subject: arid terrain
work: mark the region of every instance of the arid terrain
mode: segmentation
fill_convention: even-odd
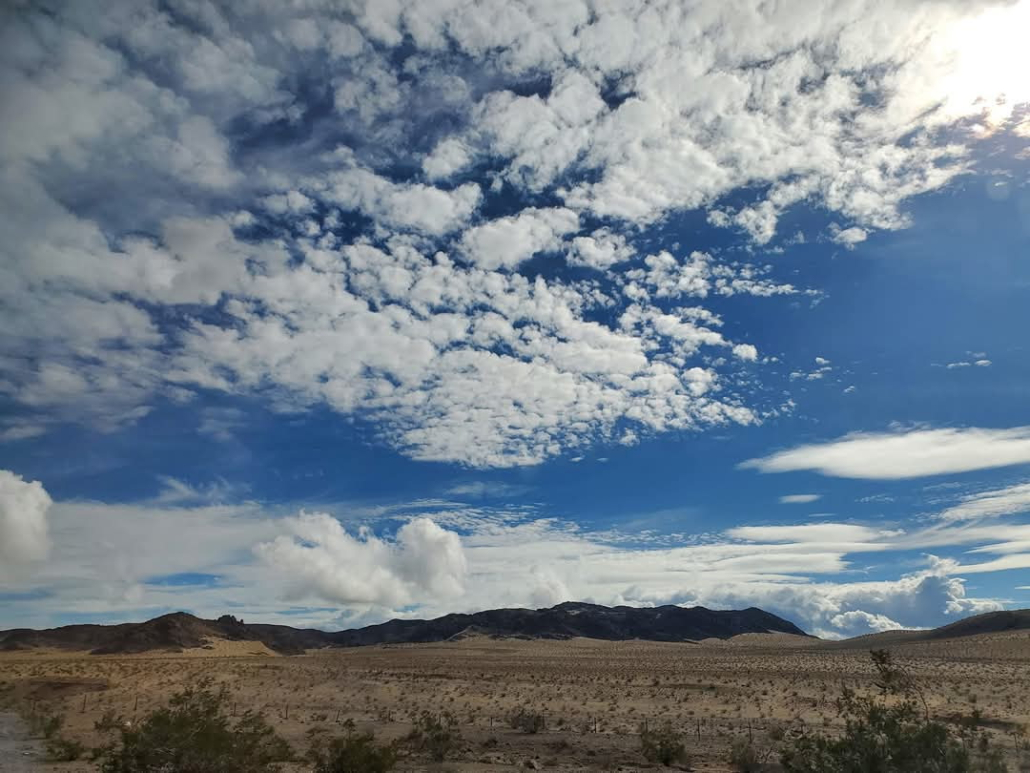
[[[695,771],[731,771],[728,752],[734,737],[751,737],[759,746],[773,750],[782,734],[801,724],[830,731],[838,725],[835,703],[843,681],[863,690],[874,689],[867,648],[880,645],[876,636],[844,646],[786,634],[748,634],[727,640],[679,643],[575,639],[563,641],[471,638],[447,643],[390,645],[316,651],[284,658],[258,642],[223,641],[173,654],[90,655],[41,649],[0,653],[0,699],[15,708],[33,704],[65,715],[65,735],[92,745],[98,741],[92,726],[108,710],[132,719],[163,703],[173,692],[207,677],[228,687],[235,709],[259,708],[299,752],[304,750],[313,736],[340,733],[347,719],[387,740],[409,732],[412,718],[425,709],[454,713],[463,741],[450,760],[434,764],[414,756],[402,760],[400,770],[505,771],[532,768],[567,771],[651,769],[639,753],[639,725],[671,721],[684,735]],[[978,710],[995,741],[1005,749],[1012,770],[1030,770],[1030,630],[1019,630],[932,641],[892,642],[893,654],[923,686],[932,716],[957,722]],[[511,726],[510,717],[519,710],[544,717],[544,729],[529,733]],[[92,771],[88,762],[46,763],[42,770]]]

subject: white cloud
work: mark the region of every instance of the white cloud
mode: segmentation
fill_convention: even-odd
[[[329,201],[346,208],[359,210],[370,217],[401,229],[411,229],[433,235],[441,235],[461,227],[468,221],[481,202],[482,194],[476,183],[466,183],[450,191],[417,183],[405,184],[395,183],[365,169],[353,168],[329,174],[324,183],[325,187],[320,193]]]
[[[422,168],[429,180],[434,181],[444,180],[465,169],[472,160],[470,150],[460,139],[450,138],[438,144],[431,154],[422,161]]]
[[[9,567],[16,567],[45,559],[49,553],[50,543],[48,533],[48,512],[53,502],[39,481],[25,481],[21,476],[6,470],[0,470],[0,573]]]
[[[858,525],[834,523],[777,526],[741,526],[729,530],[725,533],[732,538],[758,542],[785,542],[839,544],[853,543],[851,550],[859,549],[880,550],[883,546],[874,543],[889,533]]]
[[[807,504],[821,499],[822,495],[818,494],[792,494],[779,497],[779,502],[782,504]]]
[[[773,269],[677,247],[632,264],[645,227],[674,212],[708,208],[711,222],[742,229],[757,243],[773,240],[780,214],[797,205],[815,206],[849,226],[839,237],[905,226],[904,201],[943,186],[964,170],[969,136],[940,130],[981,111],[958,75],[973,64],[955,48],[957,31],[985,6],[979,3],[892,6],[860,0],[815,15],[777,4],[741,12],[730,2],[638,7],[622,0],[591,11],[580,5],[491,8],[458,4],[365,4],[345,22],[293,4],[181,4],[173,15],[156,5],[84,0],[53,11],[16,13],[2,33],[5,132],[0,132],[0,299],[11,321],[0,332],[3,396],[33,415],[1,432],[12,441],[48,424],[77,421],[111,432],[194,388],[263,396],[276,408],[299,410],[318,405],[374,421],[381,440],[414,457],[488,466],[531,464],[597,442],[646,433],[755,422],[761,413],[700,349],[719,345],[749,360],[754,346],[720,335],[721,318],[704,307],[674,307],[674,301],[722,296],[790,296],[807,292],[776,278]],[[529,280],[517,272],[526,260],[545,252],[561,263],[598,269],[590,280],[570,281],[554,270]],[[726,203],[743,186],[757,193],[745,207]],[[479,182],[452,179],[483,168]],[[410,45],[401,67],[395,46]]]
[[[853,433],[835,441],[801,446],[744,462],[739,466],[766,472],[783,472],[809,470],[836,477],[889,480],[956,473],[1030,463],[1030,427],[1018,427],[1009,429],[966,428],[962,429],[914,429],[885,433]]]
[[[964,497],[961,503],[946,509],[937,515],[944,521],[960,521],[1030,512],[1030,482],[996,490],[986,491]]]
[[[427,518],[417,518],[402,526],[395,542],[387,542],[362,529],[356,536],[350,535],[336,519],[324,513],[312,513],[286,519],[285,524],[293,536],[280,536],[255,548],[257,555],[281,575],[287,596],[294,600],[314,599],[345,604],[370,604],[391,607],[404,606],[431,598],[435,600],[458,595],[463,591],[466,570],[465,557],[458,536],[441,528]]]
[[[868,236],[868,232],[864,229],[857,227],[853,227],[842,229],[834,223],[831,227],[831,237],[834,242],[843,245],[849,249],[853,249],[856,245],[866,240]]]
[[[466,231],[462,239],[462,252],[479,267],[485,269],[512,268],[540,252],[557,251],[562,243],[562,237],[579,229],[579,217],[570,210],[562,208],[552,209],[526,209],[516,216],[493,220]]]
[[[52,554],[29,578],[5,577],[3,592],[45,591],[43,598],[10,602],[7,620],[43,626],[71,610],[101,613],[111,619],[140,618],[174,606],[217,617],[231,604],[249,618],[334,628],[344,621],[374,622],[397,615],[429,617],[450,612],[513,606],[541,606],[569,599],[644,606],[666,603],[701,604],[715,608],[758,606],[789,618],[811,632],[836,637],[900,626],[937,626],[962,615],[1000,608],[994,599],[968,597],[962,575],[1024,567],[1027,555],[1016,553],[979,564],[929,558],[926,568],[883,581],[848,581],[840,573],[854,568],[849,556],[968,541],[976,545],[1003,536],[1030,541],[1030,534],[986,528],[902,534],[859,524],[830,523],[738,528],[698,543],[682,535],[651,535],[652,544],[640,546],[641,534],[593,533],[573,523],[539,517],[531,512],[458,507],[446,502],[411,503],[376,515],[378,525],[403,521],[393,538],[378,536],[366,527],[346,527],[337,518],[321,513],[286,516],[253,504],[210,505],[225,486],[195,487],[169,478],[159,500],[133,505],[59,501],[50,508]],[[187,574],[214,575],[215,580],[170,587],[162,578]],[[310,611],[329,606],[335,611]]]
[[[627,242],[623,235],[614,233],[609,229],[603,228],[594,231],[590,236],[577,236],[572,241],[572,248],[569,254],[569,260],[572,265],[580,265],[602,270],[610,268],[614,265],[627,261],[635,255],[635,251]]]
[[[757,360],[758,356],[757,348],[750,344],[738,344],[732,347],[733,354],[741,360],[753,362]]]

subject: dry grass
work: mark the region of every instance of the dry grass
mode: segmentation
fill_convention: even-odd
[[[842,680],[869,687],[872,671],[866,651],[822,648],[794,638],[752,636],[726,643],[674,644],[644,642],[469,640],[447,644],[386,646],[314,652],[298,657],[277,657],[253,642],[215,642],[212,648],[177,654],[94,656],[34,652],[0,654],[0,684],[12,701],[40,702],[67,715],[66,735],[94,744],[93,723],[109,710],[130,717],[156,707],[183,686],[207,675],[228,686],[238,709],[259,708],[295,747],[303,750],[312,734],[340,732],[340,724],[348,719],[386,739],[404,736],[421,710],[449,711],[458,718],[464,743],[455,760],[438,767],[410,758],[400,769],[482,771],[518,770],[529,760],[547,770],[648,770],[640,755],[637,735],[640,724],[671,721],[684,735],[696,771],[728,771],[727,752],[734,738],[749,735],[765,746],[794,722],[831,730],[836,724],[835,702]],[[942,717],[968,716],[976,708],[985,716],[998,743],[1015,753],[1030,727],[1030,632],[896,646],[895,655],[925,685],[932,713]],[[529,734],[511,726],[509,719],[517,710],[542,714],[547,722],[543,731]],[[53,764],[52,770],[91,770],[88,764]]]

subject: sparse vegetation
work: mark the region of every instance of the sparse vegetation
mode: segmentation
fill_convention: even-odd
[[[439,762],[448,758],[461,743],[461,736],[456,717],[448,712],[444,712],[439,714],[428,711],[422,711],[416,719],[412,730],[407,739],[415,750],[425,753],[432,759]]]
[[[870,771],[885,773],[1004,773],[1007,769],[996,751],[991,749],[988,737],[977,730],[975,721],[958,732],[947,725],[931,719],[925,697],[909,674],[895,663],[888,651],[873,651],[871,655],[878,674],[878,694],[870,696],[862,695],[845,686],[838,701],[838,712],[845,722],[844,732],[839,738],[803,731],[789,740],[782,751],[781,761],[787,773],[863,773]]]
[[[729,761],[737,773],[761,773],[771,767],[769,763],[772,756],[772,750],[758,747],[751,740],[743,738],[736,738],[731,745]]]
[[[690,758],[672,766],[726,770],[779,769],[779,752],[805,731],[837,739],[846,731],[846,720],[836,712],[842,679],[861,695],[894,705],[901,697],[881,694],[867,651],[829,647],[734,646],[725,644],[681,645],[642,642],[488,641],[420,647],[332,650],[294,658],[262,656],[164,654],[128,658],[36,653],[0,653],[1,699],[24,716],[35,710],[41,739],[44,717],[61,716],[49,749],[51,759],[71,757],[84,745],[77,770],[86,769],[92,747],[119,747],[127,719],[140,731],[156,709],[169,708],[172,696],[209,678],[232,686],[232,697],[222,702],[222,714],[231,729],[250,710],[264,713],[268,724],[298,751],[318,746],[323,756],[282,765],[292,773],[311,773],[317,761],[325,770],[370,769],[392,765],[394,770],[465,768],[618,770],[662,765],[643,761],[640,726],[646,718],[651,737],[669,723]],[[916,712],[946,726],[952,737],[968,747],[972,764],[980,764],[982,738],[1003,754],[1011,772],[1029,770],[1030,683],[1025,677],[1030,651],[1030,633],[983,641],[945,641],[900,647],[895,652],[925,689],[926,706],[915,696]],[[446,745],[442,763],[433,760],[437,724],[445,736],[460,729],[459,739]],[[424,711],[437,721],[421,722]]]
[[[308,756],[314,765],[314,773],[385,773],[393,769],[398,757],[396,747],[391,744],[379,744],[372,733],[349,733],[342,737],[335,737],[326,742],[320,741],[313,746]]]
[[[228,699],[226,691],[214,689],[208,680],[173,695],[168,706],[155,710],[137,723],[108,716],[98,725],[99,729],[117,732],[117,739],[96,751],[102,773],[254,773],[279,770],[277,763],[293,758],[289,745],[273,731],[260,714],[248,711],[234,721],[225,710]]]
[[[525,733],[533,734],[538,733],[546,729],[546,719],[543,714],[521,708],[511,714],[509,718],[509,723],[512,728],[519,730]]]
[[[671,722],[667,721],[655,728],[642,725],[640,729],[640,740],[641,752],[646,760],[668,766],[678,763],[685,763],[689,760],[683,740],[683,734],[677,731]]]

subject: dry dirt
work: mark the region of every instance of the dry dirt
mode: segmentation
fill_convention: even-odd
[[[670,720],[684,735],[695,771],[729,771],[728,748],[735,737],[751,737],[757,745],[773,748],[779,732],[799,723],[831,731],[837,724],[835,704],[842,682],[870,690],[873,671],[866,651],[821,647],[799,637],[751,636],[725,642],[674,644],[643,642],[472,640],[443,644],[382,646],[313,652],[297,657],[277,657],[259,644],[216,642],[213,647],[179,654],[100,656],[47,652],[0,653],[0,699],[65,713],[66,735],[94,745],[93,723],[109,710],[130,718],[163,704],[172,693],[207,676],[228,686],[237,710],[260,709],[297,750],[304,750],[313,734],[336,734],[347,719],[385,739],[401,737],[411,729],[411,718],[424,709],[451,712],[458,718],[464,746],[453,759],[435,766],[413,757],[402,761],[399,770],[511,771],[532,767],[556,771],[648,770],[639,753],[638,726]],[[958,719],[979,709],[996,741],[1009,751],[1011,768],[1018,771],[1030,738],[1030,631],[896,646],[894,655],[923,685],[933,715]],[[547,729],[529,734],[512,728],[507,719],[519,709],[544,715]],[[86,763],[47,764],[50,771],[92,771]]]

